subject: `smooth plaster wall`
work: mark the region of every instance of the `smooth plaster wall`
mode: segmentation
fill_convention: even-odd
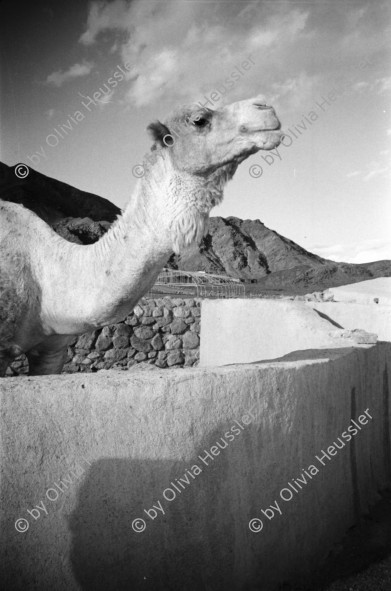
[[[298,352],[283,360],[230,367],[122,372],[113,370],[87,374],[0,379],[1,425],[1,588],[9,590],[63,591],[175,590],[181,591],[270,589],[278,583],[307,573],[376,498],[376,492],[391,480],[388,374],[391,358],[391,344]],[[323,467],[317,459],[366,408],[373,419]],[[289,501],[282,501],[279,492],[315,463],[320,471]],[[210,449],[234,427],[240,432],[216,457]],[[189,482],[171,501],[164,499],[164,490],[187,478]],[[261,512],[277,499],[282,511],[270,520]],[[260,518],[264,525],[258,534],[248,530],[252,518]],[[136,534],[131,523],[137,518],[145,519],[146,530]],[[24,533],[15,530],[17,519],[27,519],[30,527]],[[143,511],[160,505],[165,512],[157,511],[153,520]],[[203,470],[193,478],[188,474],[196,464]],[[250,409],[253,417],[247,426],[243,417]],[[58,499],[52,500],[59,485]],[[208,449],[213,459],[205,458]]]
[[[226,300],[203,300],[201,306],[200,367],[207,367],[274,359],[297,350],[305,349],[350,346],[338,336],[335,324],[323,318],[302,301],[267,299],[228,299]]]

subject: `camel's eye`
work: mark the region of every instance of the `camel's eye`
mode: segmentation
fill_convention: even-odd
[[[198,114],[188,118],[187,123],[195,127],[200,128],[206,127],[209,123],[209,118],[203,114]]]
[[[208,120],[206,118],[202,117],[197,117],[199,118],[195,118],[192,122],[193,125],[199,127],[203,127],[208,124]]]

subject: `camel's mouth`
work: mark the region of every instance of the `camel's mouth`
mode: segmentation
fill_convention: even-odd
[[[254,130],[255,133],[260,132],[278,131],[281,130],[281,122],[278,122],[275,126],[267,128],[258,129]]]

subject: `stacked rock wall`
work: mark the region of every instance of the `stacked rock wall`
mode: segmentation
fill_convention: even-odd
[[[63,371],[67,373],[88,372],[111,368],[128,369],[139,363],[148,363],[161,368],[196,365],[199,358],[201,299],[163,298],[143,298],[128,317],[122,322],[76,337],[68,348],[68,359]],[[26,359],[23,355],[13,363],[6,375],[26,373],[28,368]]]

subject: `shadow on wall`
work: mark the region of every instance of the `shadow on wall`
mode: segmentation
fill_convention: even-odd
[[[359,496],[369,486],[370,474],[357,464],[358,444],[355,437],[325,468],[318,463],[318,473],[294,494],[289,502],[283,502],[278,494],[291,477],[301,475],[326,443],[318,441],[316,424],[307,423],[307,437],[303,439],[303,425],[295,410],[288,437],[276,438],[273,422],[262,421],[262,428],[251,423],[235,433],[227,422],[208,434],[190,460],[151,460],[101,459],[93,464],[80,490],[77,505],[69,521],[72,538],[71,561],[75,578],[84,591],[123,591],[145,589],[153,591],[208,591],[274,589],[285,581],[297,582],[310,579],[320,559],[357,519],[368,502]],[[384,457],[386,472],[390,476],[391,459],[388,417],[388,379],[386,368],[383,377],[383,405]],[[356,418],[362,409],[358,407],[356,388],[352,386],[347,417]],[[261,510],[272,506],[277,498],[283,512],[268,520]],[[251,518],[263,519],[263,531],[255,534],[248,529]],[[206,451],[216,444],[221,447],[218,457],[206,457]],[[146,529],[138,534],[131,526],[139,517],[138,527]],[[294,359],[305,357],[305,352],[295,352]],[[231,442],[226,435],[229,430],[234,436]]]
[[[72,535],[71,561],[75,579],[84,591],[124,591],[146,589],[157,591],[202,591],[225,591],[229,589],[254,590],[254,570],[258,571],[257,581],[263,590],[268,589],[268,581],[280,576],[292,560],[280,540],[282,524],[269,524],[274,530],[275,543],[249,531],[248,520],[260,514],[260,506],[267,501],[261,490],[266,488],[268,497],[271,488],[269,459],[265,458],[266,440],[271,437],[268,429],[261,435],[254,427],[248,426],[213,460],[206,466],[197,456],[185,462],[181,461],[102,459],[93,464],[80,490],[77,506],[68,522]],[[216,441],[224,445],[221,438],[227,430],[227,424],[210,433],[205,447],[201,446],[198,454],[203,455]],[[279,519],[289,519],[304,501],[300,499],[284,509],[285,515]],[[137,518],[145,519],[146,529],[139,534],[132,529],[132,522]],[[155,505],[154,519],[149,518],[143,510],[150,509]],[[194,465],[203,470],[193,478],[190,474]],[[170,502],[162,495],[167,486],[166,495]],[[181,491],[176,491],[172,483]]]

